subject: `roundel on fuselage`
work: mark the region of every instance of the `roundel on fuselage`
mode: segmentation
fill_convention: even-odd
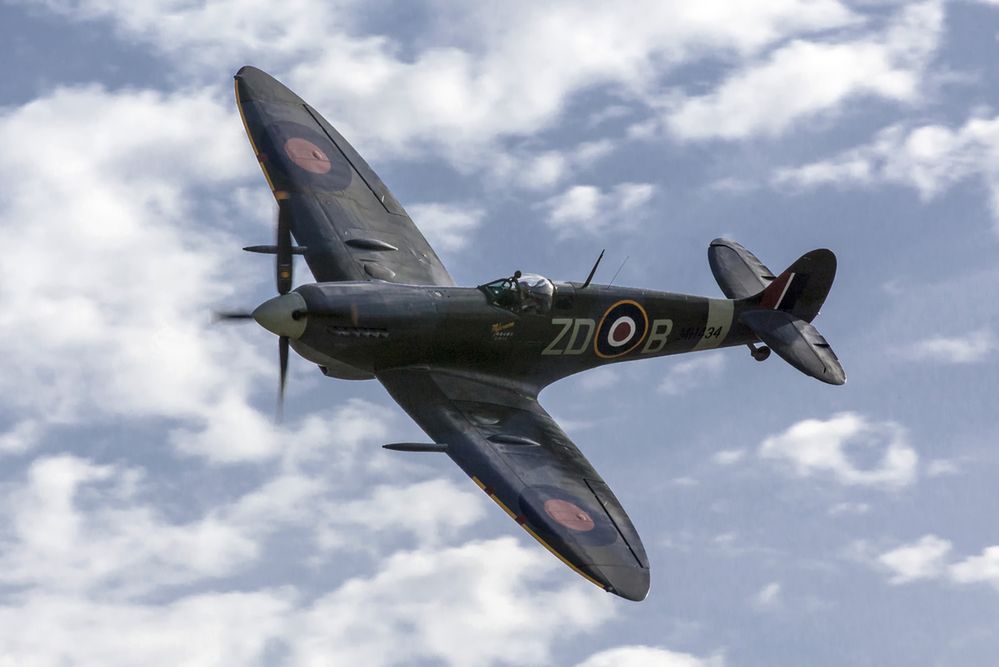
[[[644,339],[648,330],[648,316],[640,304],[631,300],[622,300],[612,305],[604,314],[598,327],[594,342],[594,351],[599,358],[616,358],[628,353],[637,347]]]

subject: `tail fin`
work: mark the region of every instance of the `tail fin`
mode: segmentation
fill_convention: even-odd
[[[836,257],[831,251],[824,249],[814,250],[804,255],[777,277],[749,251],[735,241],[716,239],[709,249],[709,259],[713,273],[726,296],[740,300],[743,307],[739,320],[754,332],[761,341],[798,370],[829,384],[845,384],[846,375],[838,359],[825,339],[810,323],[818,314],[831,288],[836,273]]]
[[[774,280],[760,293],[758,305],[762,308],[782,311],[810,323],[818,314],[832,286],[836,270],[836,257],[829,249],[818,249],[805,254]]]

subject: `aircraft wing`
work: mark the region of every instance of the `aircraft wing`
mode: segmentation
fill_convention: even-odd
[[[254,67],[243,67],[235,76],[236,100],[253,150],[284,215],[289,215],[291,231],[299,245],[305,247],[304,256],[317,281],[380,280],[411,284],[451,285],[455,284],[429,244],[391,192],[355,150],[316,110],[271,76]]]
[[[643,600],[649,591],[650,573],[646,553],[635,528],[616,497],[570,439],[538,403],[532,390],[502,379],[426,368],[407,368],[381,372],[376,375],[396,401],[436,442],[445,445],[447,454],[527,532],[578,574],[604,589],[631,600]]]

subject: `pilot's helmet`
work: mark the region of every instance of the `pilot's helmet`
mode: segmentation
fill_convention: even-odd
[[[551,308],[554,292],[554,287],[551,281],[544,277],[536,274],[522,274],[518,280],[518,285],[524,297],[523,310],[531,309],[543,313],[548,312]]]

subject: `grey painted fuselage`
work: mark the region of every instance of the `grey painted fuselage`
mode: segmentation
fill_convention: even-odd
[[[594,284],[580,290],[579,284],[557,283],[550,312],[515,312],[492,303],[481,288],[404,285],[373,282],[353,283],[337,282],[306,285],[294,290],[304,299],[306,312],[322,314],[304,316],[305,329],[291,345],[303,356],[323,366],[329,375],[350,379],[372,378],[378,370],[426,364],[434,367],[501,375],[542,387],[564,377],[605,364],[746,344],[757,340],[754,334],[737,320],[741,307],[738,301]],[[635,303],[647,319],[638,318],[632,338],[602,354],[597,341],[608,342],[606,316],[621,302]]]

